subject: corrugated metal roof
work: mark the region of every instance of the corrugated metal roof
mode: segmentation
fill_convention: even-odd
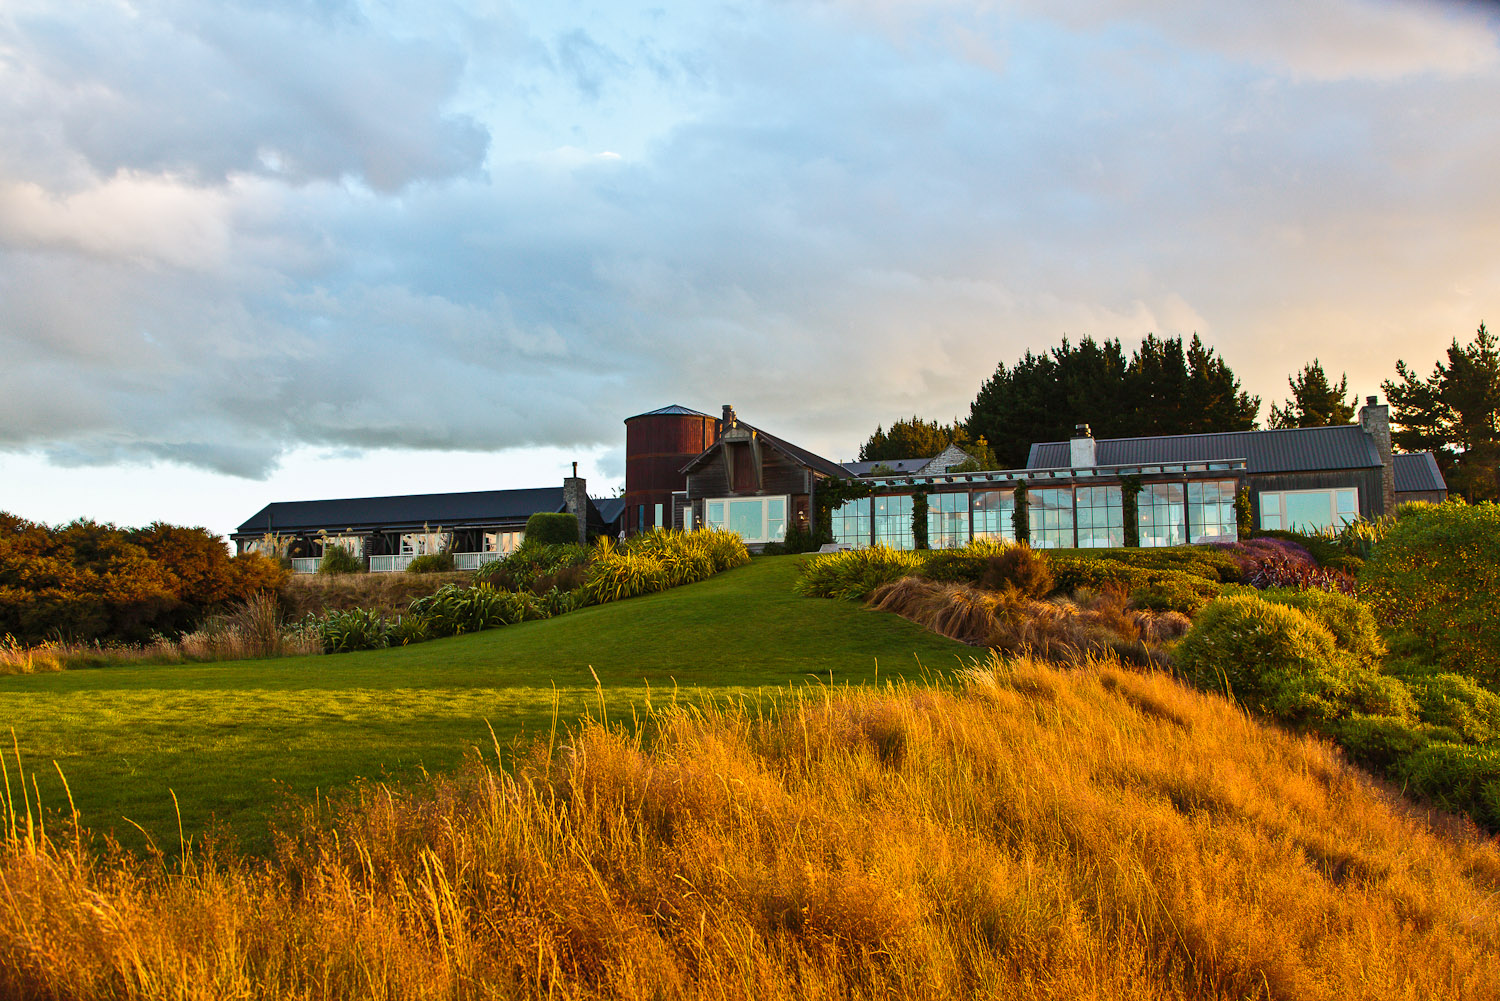
[[[677,404],[673,404],[658,409],[633,416],[625,419],[626,421],[633,420],[639,417],[670,415],[706,417],[710,416]]]
[[[1248,473],[1269,473],[1380,467],[1381,460],[1373,440],[1358,425],[1341,425],[1329,427],[1096,440],[1096,464],[1101,465],[1126,465],[1246,459]],[[1069,442],[1033,443],[1026,467],[1030,469],[1056,468],[1070,466]]]
[[[1396,492],[1423,491],[1447,491],[1446,483],[1432,453],[1427,451],[1417,453],[1395,454],[1393,458],[1393,468]]]
[[[871,460],[848,462],[842,464],[843,468],[856,477],[869,475],[871,469],[878,465],[888,466],[893,474],[916,473],[932,461],[932,457],[922,458],[875,460]]]
[[[271,503],[239,527],[236,534],[259,534],[267,532],[380,528],[416,527],[425,524],[433,526],[477,525],[521,521],[538,512],[556,512],[564,509],[563,487],[554,487],[438,494],[319,500]]]

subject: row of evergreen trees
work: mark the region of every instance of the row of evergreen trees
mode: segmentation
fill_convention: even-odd
[[[1038,354],[1030,351],[1012,366],[1002,363],[981,386],[966,419],[944,424],[914,416],[877,429],[860,451],[862,461],[934,456],[953,442],[968,450],[984,468],[1024,467],[1031,443],[1069,439],[1078,423],[1090,423],[1095,436],[1107,438],[1249,430],[1257,428],[1261,399],[1246,392],[1224,359],[1194,335],[1190,341],[1148,335],[1128,358],[1119,340],[1069,342]],[[1496,469],[1500,454],[1500,361],[1495,338],[1481,323],[1474,341],[1463,347],[1456,340],[1426,379],[1417,377],[1402,360],[1397,363],[1397,380],[1382,383],[1392,409],[1393,439],[1399,450],[1433,450],[1453,492],[1475,501],[1500,495]],[[1272,403],[1268,423],[1271,428],[1311,427],[1350,423],[1357,403],[1348,396],[1347,376],[1332,381],[1317,358],[1288,379],[1291,396],[1283,403]]]

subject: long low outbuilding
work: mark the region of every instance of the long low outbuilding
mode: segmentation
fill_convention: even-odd
[[[313,572],[329,547],[338,546],[354,554],[373,572],[404,570],[416,557],[445,551],[453,554],[456,569],[475,569],[484,562],[510,553],[522,540],[527,520],[535,513],[573,513],[580,522],[580,540],[617,532],[622,500],[589,498],[584,478],[574,476],[555,487],[278,502],[268,504],[230,535],[240,552],[258,550],[290,558],[295,572]]]

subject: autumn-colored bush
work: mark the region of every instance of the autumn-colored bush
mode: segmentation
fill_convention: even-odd
[[[156,634],[179,634],[192,630],[212,612],[281,586],[287,575],[278,565],[257,552],[231,557],[225,542],[203,529],[156,524],[139,530],[81,520],[54,528],[0,512],[0,632],[31,643],[49,639],[146,641]]]

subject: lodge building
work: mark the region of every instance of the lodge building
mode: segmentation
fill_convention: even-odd
[[[723,527],[738,532],[753,549],[783,538],[788,524],[809,525],[820,480],[857,477],[868,482],[873,495],[847,502],[832,514],[833,540],[844,546],[914,547],[912,510],[917,493],[926,495],[929,547],[959,547],[974,538],[1016,539],[1016,505],[1025,506],[1026,541],[1038,548],[1093,548],[1125,545],[1125,490],[1136,490],[1136,533],[1141,547],[1235,540],[1238,535],[1235,501],[1242,489],[1249,494],[1252,522],[1260,529],[1328,529],[1359,517],[1374,518],[1409,500],[1443,501],[1447,489],[1431,453],[1392,454],[1388,408],[1369,396],[1355,424],[1328,427],[1096,440],[1084,424],[1070,441],[1032,444],[1025,469],[953,472],[968,456],[953,448],[939,456],[880,463],[835,463],[739,420],[732,407],[725,406],[716,439],[696,455],[687,456],[675,477],[662,465],[634,484],[628,451],[626,497],[651,495],[653,502],[625,509],[631,532],[659,525]],[[626,424],[649,422],[654,441],[671,438],[670,423],[683,420],[702,430],[713,419],[678,405],[628,419]]]
[[[1236,497],[1248,494],[1252,523],[1261,529],[1332,529],[1357,517],[1376,518],[1408,500],[1444,501],[1447,489],[1431,453],[1393,454],[1387,406],[1368,396],[1354,424],[1327,427],[1096,440],[1083,424],[1069,441],[1034,443],[1023,469],[958,471],[970,457],[953,446],[936,457],[840,464],[740,420],[730,405],[717,418],[676,404],[626,418],[626,484],[623,498],[590,498],[576,471],[560,487],[269,504],[231,534],[240,550],[285,545],[297,571],[310,572],[330,544],[350,549],[373,571],[404,569],[417,555],[451,551],[460,570],[513,550],[531,513],[563,510],[578,515],[581,542],[600,535],[632,534],[658,527],[712,527],[736,531],[753,551],[785,538],[789,526],[809,527],[820,483],[832,478],[862,480],[871,495],[847,502],[832,513],[833,538],[840,546],[914,548],[913,509],[918,494],[926,496],[928,546],[958,547],[975,538],[1017,539],[1017,524],[1025,527],[1025,541],[1038,548],[1094,548],[1126,545],[1126,493],[1134,493],[1136,541],[1142,547],[1236,540]]]

